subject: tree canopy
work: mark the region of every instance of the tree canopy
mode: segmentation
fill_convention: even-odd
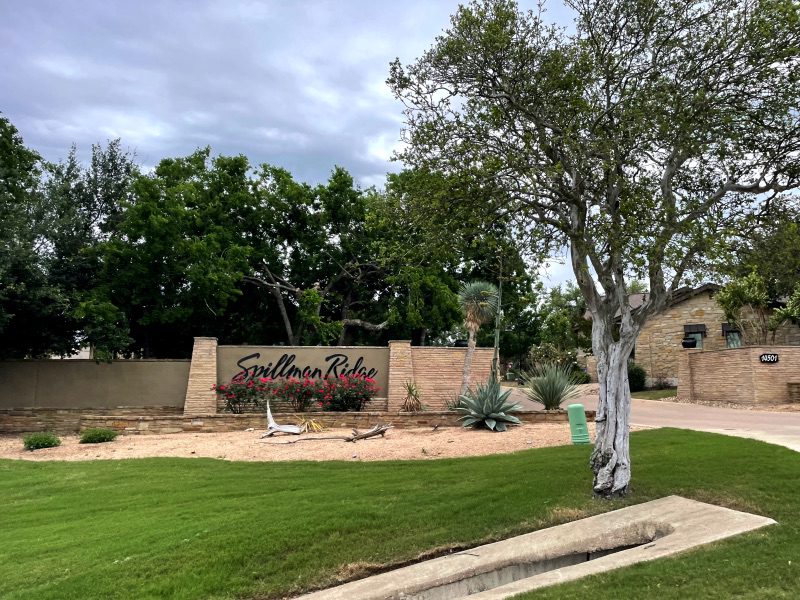
[[[252,166],[245,156],[213,156],[208,147],[184,157],[162,159],[152,171],[141,170],[118,140],[92,147],[90,160],[83,165],[74,146],[62,162],[50,164],[25,147],[14,126],[4,118],[0,122],[0,212],[6,226],[0,235],[0,336],[2,356],[23,358],[70,354],[90,344],[99,360],[116,357],[188,357],[194,335],[216,336],[225,343],[274,344],[382,344],[392,337],[425,344],[452,330],[462,320],[457,295],[459,284],[481,273],[496,281],[497,244],[471,243],[465,246],[452,239],[428,235],[409,209],[411,189],[420,192],[415,172],[392,175],[386,190],[360,189],[346,170],[336,166],[326,182],[313,186],[295,180],[287,170],[271,165]],[[504,253],[508,305],[520,311],[529,288],[524,261],[510,249]]]

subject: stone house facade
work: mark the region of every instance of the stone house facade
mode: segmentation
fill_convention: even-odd
[[[741,335],[727,323],[723,310],[713,298],[720,286],[713,284],[707,284],[694,288],[684,288],[677,291],[674,299],[664,311],[650,319],[643,327],[636,344],[632,359],[644,368],[647,374],[647,385],[652,386],[660,381],[672,386],[678,385],[679,360],[685,351],[681,341],[686,337],[693,337],[697,343],[696,350],[712,351],[741,346]],[[775,332],[774,342],[770,334],[770,344],[795,346],[800,345],[800,327],[792,324],[785,324]],[[643,297],[631,298],[631,304],[634,308],[642,303]],[[589,372],[596,381],[596,370],[590,362]]]
[[[697,341],[696,350],[712,351],[741,346],[741,338],[738,332],[728,325],[723,311],[713,297],[720,287],[713,284],[706,284],[696,288],[687,288],[680,290],[675,299],[667,309],[647,322],[640,333],[634,352],[634,361],[646,370],[650,386],[658,379],[664,379],[671,385],[677,385],[680,356],[686,351],[682,346],[683,337],[694,337]],[[784,324],[775,333],[774,341],[770,335],[770,343],[776,345],[800,345],[800,328],[792,324]]]

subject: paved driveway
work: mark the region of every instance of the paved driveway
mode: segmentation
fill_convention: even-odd
[[[700,405],[633,399],[632,404],[631,424],[648,427],[672,427],[711,432],[756,439],[775,444],[781,445],[800,452],[800,412],[774,412],[719,408]],[[583,404],[588,410],[596,410],[597,395],[585,395],[576,401]],[[540,406],[527,401],[519,390],[515,390],[514,398],[526,408],[536,408]]]

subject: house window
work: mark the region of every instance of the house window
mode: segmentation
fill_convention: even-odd
[[[727,348],[738,348],[742,346],[741,332],[734,326],[728,323],[722,323],[722,333],[725,338]]]
[[[684,326],[684,338],[690,338],[696,340],[696,349],[703,349],[703,339],[706,335],[706,328],[705,324],[689,324]]]

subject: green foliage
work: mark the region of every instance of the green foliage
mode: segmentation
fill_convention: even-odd
[[[318,390],[321,408],[328,411],[344,412],[349,411],[361,411],[377,394],[378,389],[373,379],[356,375],[350,376],[341,375],[337,378],[326,378],[320,382]]]
[[[584,384],[590,382],[590,377],[580,366],[577,361],[577,354],[575,350],[565,349],[550,343],[543,343],[539,345],[531,347],[527,356],[527,363],[528,367],[534,370],[541,370],[553,365],[563,367],[569,373],[571,378],[575,384]]]
[[[74,334],[65,318],[69,310],[69,300],[63,289],[49,277],[50,261],[43,250],[48,248],[52,225],[47,199],[40,187],[42,164],[38,154],[24,146],[23,141],[16,128],[4,117],[0,116],[0,233],[0,358],[27,358],[70,353],[74,348]]]
[[[582,384],[587,384],[591,383],[591,376],[585,371],[580,368],[572,369],[571,375],[575,383],[579,385]]]
[[[24,436],[23,440],[24,448],[30,451],[46,448],[56,447],[61,444],[60,438],[54,434],[49,432],[36,432]]]
[[[518,404],[506,402],[512,390],[501,391],[500,383],[492,379],[485,384],[477,386],[475,391],[469,390],[459,397],[460,401],[455,410],[465,414],[459,419],[464,427],[484,427],[493,431],[500,432],[506,431],[508,425],[517,425],[521,424],[520,420],[511,414],[520,408]]]
[[[629,388],[631,392],[638,392],[645,389],[646,379],[646,370],[641,366],[632,362],[628,364],[628,378]]]
[[[754,271],[746,276],[732,281],[725,286],[716,294],[715,299],[718,304],[723,310],[728,321],[739,329],[744,344],[766,344],[768,332],[777,328],[778,321],[770,320],[769,309],[769,296],[765,280]]]
[[[562,291],[561,285],[551,289],[539,309],[542,321],[541,325],[540,344],[553,346],[564,350],[587,349],[591,348],[591,321],[586,318],[586,303],[580,291],[574,284],[569,282]]]
[[[522,379],[525,385],[524,392],[531,401],[542,404],[545,410],[558,410],[564,402],[576,398],[579,394],[573,371],[569,365],[554,363],[540,363],[531,372],[522,374]]]
[[[770,212],[762,218],[754,219],[753,226],[743,228],[730,232],[730,239],[722,238],[726,242],[716,255],[716,270],[728,278],[739,279],[755,271],[763,279],[770,301],[779,300],[791,294],[800,276],[800,209],[796,196],[777,197],[772,203]]]
[[[571,371],[577,369],[576,351],[564,349],[553,344],[545,342],[537,346],[531,347],[528,353],[528,362],[533,369],[553,364],[566,367]]]
[[[93,289],[90,306],[103,307],[103,314],[113,315],[105,326],[92,328],[98,337],[87,341],[110,350],[128,336],[134,340],[131,345],[117,349],[127,354],[168,357],[186,357],[191,349],[192,336],[218,334],[215,324],[232,301],[242,294],[237,286],[246,269],[250,250],[242,239],[242,223],[254,208],[247,175],[250,163],[243,157],[218,157],[210,160],[210,151],[205,148],[184,159],[163,159],[152,174],[137,176],[130,190],[136,200],[125,205],[114,233],[100,246],[103,268],[99,284]],[[117,316],[118,310],[126,317],[121,323]]]
[[[116,430],[105,428],[90,428],[83,431],[80,438],[80,443],[84,444],[91,443],[101,443],[114,441],[119,434]]]
[[[793,293],[789,298],[786,304],[786,306],[775,310],[775,313],[771,321],[771,327],[775,329],[786,321],[791,321],[797,324],[800,324],[800,284],[798,284]]]
[[[340,321],[327,322],[321,318],[320,313],[324,299],[318,290],[314,289],[307,289],[300,292],[299,299],[298,318],[301,324],[307,330],[305,342],[308,344],[318,340],[320,343],[329,344],[335,340],[341,335],[343,327]]]

